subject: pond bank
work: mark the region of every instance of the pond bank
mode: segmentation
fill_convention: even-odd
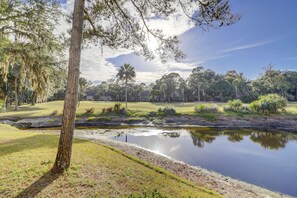
[[[127,117],[110,117],[110,119],[100,119],[88,120],[88,118],[81,117],[76,119],[76,127],[91,127],[114,126],[121,126],[125,125],[129,126],[166,127],[204,127],[228,129],[237,129],[242,128],[269,131],[283,131],[297,133],[297,116],[267,116],[243,117],[227,116],[221,115],[212,120],[206,118],[190,115],[183,115],[179,116],[155,117],[149,118],[143,117],[139,118]],[[44,117],[21,118],[15,117],[0,117],[0,123],[4,124],[8,124],[20,128],[46,128],[61,127],[61,117],[46,116]]]
[[[148,150],[133,144],[129,144],[105,139],[93,139],[78,137],[80,138],[93,141],[104,145],[110,146],[140,159],[148,162],[155,166],[163,168],[170,172],[179,176],[187,179],[197,184],[216,191],[226,197],[253,197],[257,198],[278,197],[290,197],[290,196],[275,192],[270,191],[266,189],[250,184],[230,178],[214,172],[198,167],[191,166],[182,162],[174,160],[166,156],[159,155]]]

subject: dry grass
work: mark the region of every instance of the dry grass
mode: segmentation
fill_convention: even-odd
[[[148,193],[153,192],[156,188],[163,195],[171,197],[216,197],[220,196],[211,191],[195,186],[189,182],[171,174],[164,170],[153,166],[145,162],[140,161],[121,152],[98,144],[76,139],[74,139],[72,165],[68,172],[58,177],[52,176],[49,171],[54,162],[58,141],[58,137],[52,134],[23,131],[4,125],[0,125],[0,197],[30,197],[34,196],[43,197],[121,197],[125,195]]]

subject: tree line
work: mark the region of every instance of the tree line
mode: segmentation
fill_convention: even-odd
[[[171,73],[163,75],[160,79],[148,84],[142,83],[134,83],[135,73],[133,66],[130,65],[130,72],[126,73],[127,79],[120,75],[116,78],[112,78],[97,85],[83,78],[80,79],[80,85],[81,89],[80,98],[86,100],[121,101],[125,101],[126,95],[128,101],[135,102],[181,102],[210,101],[225,102],[232,99],[238,99],[248,103],[256,100],[259,96],[274,93],[278,94],[286,98],[290,101],[297,101],[297,71],[282,71],[273,69],[270,65],[265,68],[264,72],[255,79],[251,80],[246,77],[241,73],[234,70],[228,71],[224,74],[219,74],[212,70],[201,67],[195,67],[187,78],[183,78],[177,73]],[[130,64],[125,64],[118,70],[122,72],[124,66]]]

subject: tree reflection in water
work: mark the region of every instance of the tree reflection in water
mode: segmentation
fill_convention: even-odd
[[[188,129],[188,130],[190,134],[194,145],[200,147],[204,147],[205,143],[211,143],[219,136],[227,136],[229,141],[232,142],[239,142],[245,139],[243,138],[245,137],[249,137],[253,142],[258,144],[262,146],[264,148],[272,150],[277,150],[283,148],[285,148],[286,144],[290,141],[297,141],[297,135],[295,134],[288,133],[282,132],[264,132],[260,131],[242,130],[210,130],[192,129]]]

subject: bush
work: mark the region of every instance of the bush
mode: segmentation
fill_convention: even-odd
[[[267,94],[269,95],[259,96],[261,97],[257,100],[251,103],[250,104],[250,108],[254,111],[260,114],[270,115],[270,114],[278,112],[279,110],[283,111],[287,104],[287,100],[283,97],[280,96],[276,94]]]
[[[119,111],[122,104],[123,103],[117,102],[114,104],[114,111]]]
[[[228,106],[229,108],[233,108],[235,110],[240,110],[242,108],[243,104],[241,100],[237,99],[235,100],[229,100],[228,102]]]
[[[95,108],[91,108],[89,109],[85,109],[85,114],[93,114],[95,110]]]
[[[168,107],[166,107],[163,109],[163,113],[166,115],[175,115],[176,114],[176,110],[172,107],[166,106]]]
[[[195,112],[198,113],[217,113],[218,111],[218,110],[217,106],[213,105],[205,104],[198,104],[200,105],[196,105],[195,108]]]

